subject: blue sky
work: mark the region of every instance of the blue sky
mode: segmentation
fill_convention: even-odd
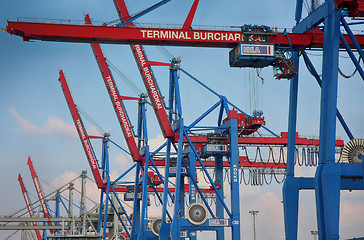
[[[35,194],[26,162],[28,155],[32,157],[38,176],[46,182],[57,184],[55,180],[69,172],[80,174],[83,169],[90,171],[81,144],[75,133],[72,120],[58,80],[58,70],[63,69],[73,94],[76,103],[104,129],[111,132],[113,140],[125,146],[121,132],[89,44],[77,43],[35,42],[23,42],[21,38],[0,32],[0,114],[1,118],[0,157],[0,192],[0,215],[9,215],[24,206],[16,175],[21,172],[29,191]],[[228,64],[228,49],[169,47],[165,48],[176,57],[181,56],[183,68],[212,88],[248,112],[256,106],[248,99],[253,99],[263,111],[268,127],[276,133],[287,130],[289,81],[274,79],[271,67],[263,69],[261,74],[265,80],[263,86],[253,70],[230,68]],[[288,0],[268,1],[261,0],[251,1],[223,1],[212,0],[200,2],[193,24],[200,25],[239,26],[245,24],[263,24],[275,27],[293,27],[295,1]],[[15,20],[19,17],[83,20],[84,14],[89,13],[93,20],[110,21],[118,18],[112,1],[91,0],[87,1],[36,1],[31,3],[23,0],[5,0],[0,11],[0,27],[5,29],[7,20]],[[269,187],[243,187],[242,196],[242,220],[247,222],[242,231],[247,240],[252,235],[248,211],[255,207],[261,212],[257,219],[259,226],[270,229],[270,234],[266,234],[260,239],[278,239],[283,237],[283,221],[281,207],[281,185],[276,184]],[[298,132],[303,135],[318,136],[319,119],[320,89],[313,78],[301,63],[299,93]],[[364,89],[363,81],[356,75],[350,79],[339,78],[338,106],[356,138],[363,137],[364,129],[362,125],[363,113],[361,95]],[[189,123],[218,100],[181,73],[180,85],[185,122]],[[128,46],[110,45],[103,45],[104,55],[141,89],[145,91],[136,65]],[[193,1],[174,1],[138,20],[141,23],[171,23],[182,24]],[[363,229],[359,227],[364,218],[359,216],[356,223],[348,224],[348,219],[357,217],[351,206],[364,209],[364,204],[358,195],[343,193],[343,225],[347,227],[341,230],[344,237],[356,237],[364,235]],[[315,229],[313,193],[304,193],[302,199],[302,222],[300,233],[301,240],[310,237],[309,230]],[[131,164],[131,160],[126,158],[118,150],[111,150],[111,162],[114,173],[121,173],[123,169]],[[168,95],[168,68],[157,66],[154,70],[163,93]],[[169,58],[160,47],[146,46],[146,50],[150,60],[169,62]],[[121,95],[136,96],[141,92],[136,91],[126,82],[114,74]],[[151,107],[148,112],[149,127],[148,129],[151,140],[161,134]],[[157,1],[128,0],[127,4],[131,13],[136,13]],[[342,52],[339,64],[344,73],[349,74],[355,69]],[[129,101],[126,105],[134,125],[136,117],[136,103]],[[320,73],[321,52],[311,52],[312,60]],[[255,81],[260,96],[253,95],[251,85]],[[339,125],[337,135],[347,142],[347,138]],[[99,153],[100,142],[94,142],[95,151]],[[96,132],[91,124],[87,123],[88,132]],[[313,169],[305,169],[303,174],[313,174]],[[278,218],[274,225],[271,218]]]

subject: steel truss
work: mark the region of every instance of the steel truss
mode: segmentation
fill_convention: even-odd
[[[318,234],[320,240],[339,239],[339,224],[340,190],[364,190],[363,173],[364,163],[335,163],[336,118],[338,118],[349,138],[354,138],[337,108],[338,63],[340,43],[345,49],[364,80],[363,70],[353,55],[353,51],[340,31],[340,27],[343,26],[354,45],[355,50],[362,58],[363,52],[345,20],[345,5],[339,5],[340,1],[325,1],[319,8],[312,2],[312,13],[301,21],[303,0],[297,0],[296,11],[296,25],[293,29],[294,33],[304,33],[323,23],[322,29],[324,37],[322,68],[322,80],[304,51],[302,55],[309,69],[316,79],[321,88],[320,136],[319,153],[319,162],[314,178],[297,178],[294,173],[295,149],[295,136],[297,112],[298,76],[292,77],[290,92],[289,123],[288,144],[287,176],[283,188],[283,194],[285,225],[286,239],[297,239],[299,196],[300,190],[310,189],[315,191]],[[299,52],[295,51],[294,56],[295,66],[298,70],[299,60]],[[359,5],[364,3],[358,0]]]

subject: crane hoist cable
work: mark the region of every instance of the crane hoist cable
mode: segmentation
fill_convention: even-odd
[[[137,95],[138,95],[144,92],[137,86],[124,74],[113,64],[110,60],[106,59],[106,62],[110,68],[112,70],[119,76],[124,80],[125,80],[127,84],[129,84],[130,88],[131,86]]]
[[[341,76],[347,79],[351,78],[352,77],[357,73],[358,69],[356,67],[355,70],[353,71],[354,72],[349,75],[344,74],[341,70],[339,66],[338,69],[338,71]],[[358,64],[359,63],[360,65],[361,57],[362,56],[359,56]]]
[[[106,131],[98,124],[97,124],[95,120],[88,115],[83,109],[78,106],[76,106],[77,110],[92,124],[97,128],[98,128],[98,129],[102,135],[105,135]]]

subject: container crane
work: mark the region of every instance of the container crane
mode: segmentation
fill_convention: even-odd
[[[27,163],[29,167],[34,184],[37,192],[38,197],[42,207],[43,212],[46,218],[51,218],[51,217],[48,210],[48,206],[46,202],[45,201],[43,192],[38,178],[34,168],[30,157],[28,157],[28,159]],[[52,226],[52,222],[48,221],[48,226]],[[55,230],[51,230],[50,231],[53,235],[54,231]]]
[[[131,44],[130,47],[139,70],[144,84],[146,88],[155,113],[157,117],[160,127],[165,138],[172,137],[174,136],[170,121],[168,118],[164,104],[163,99],[160,92],[154,75],[151,66],[153,62],[148,61],[143,46],[139,45],[135,45]],[[124,0],[114,0],[114,4],[120,19],[123,23],[129,21],[131,17],[125,4]],[[135,26],[133,22],[129,22],[124,26],[130,28],[134,28]],[[166,65],[171,65],[169,64],[163,64]]]
[[[13,28],[7,31],[23,36],[24,40],[34,39],[47,40],[64,39],[64,41],[89,41],[113,43],[118,43],[122,42],[130,44],[134,40],[138,38],[139,44],[149,41],[149,44],[169,45],[177,44],[178,40],[181,46],[190,44],[194,41],[194,43],[205,42],[206,45],[200,44],[202,46],[208,46],[223,47],[224,43],[219,46],[219,41],[227,42],[232,45],[228,47],[235,47],[234,52],[238,49],[238,55],[233,55],[234,59],[238,59],[235,65],[244,64],[251,66],[249,62],[255,59],[262,60],[253,53],[263,50],[269,53],[269,56],[263,56],[268,63],[263,63],[259,61],[262,66],[271,64],[272,47],[281,46],[286,47],[290,47],[295,51],[310,48],[323,48],[324,37],[322,31],[317,29],[316,24],[311,28],[301,32],[297,29],[308,24],[304,22],[295,29],[295,33],[286,35],[281,33],[271,32],[262,35],[267,35],[266,46],[260,46],[261,40],[254,41],[250,41],[251,33],[247,34],[243,32],[238,35],[234,35],[234,31],[228,33],[215,31],[210,33],[191,29],[188,33],[181,30],[140,28],[139,35],[131,35],[120,40],[119,36],[115,37],[119,33],[118,30],[113,32],[105,25],[105,32],[100,29],[100,33],[91,33],[95,29],[88,28],[89,35],[70,35],[59,37],[52,33],[46,33],[43,35],[33,35],[25,34],[21,31],[13,31]],[[291,150],[297,139],[295,131],[291,128],[286,141],[278,140],[284,144],[288,144]],[[342,37],[342,42],[347,41],[350,48],[356,44],[350,36],[346,35]],[[357,35],[356,38],[359,47],[363,47],[363,35]],[[350,13],[354,16],[360,16],[360,8],[354,6],[358,13]],[[328,143],[324,141],[320,144],[324,150],[328,147]],[[358,6],[362,6],[362,1],[354,1],[344,1],[358,4]],[[77,25],[72,25],[73,28],[69,28],[70,32],[75,31]],[[335,137],[330,140],[331,145],[336,144]],[[248,63],[239,63],[239,60],[248,61]],[[250,56],[244,60],[244,53]],[[126,29],[131,32],[138,28]],[[323,21],[320,19],[316,19],[318,24]],[[314,14],[309,18],[314,18],[318,16]],[[254,44],[254,46],[248,46],[242,44]],[[246,40],[245,36],[249,36],[249,41]],[[339,46],[344,49],[344,43]],[[107,36],[105,34],[106,32],[112,35]],[[324,131],[328,132],[328,126]],[[258,35],[256,39],[261,39]],[[91,35],[96,38],[92,39]],[[340,3],[336,0],[336,4]],[[181,138],[179,142],[182,143]],[[322,159],[323,154],[320,155]],[[298,23],[300,17],[298,17]],[[235,41],[235,43],[230,43]],[[326,86],[326,91],[328,91]],[[326,152],[321,152],[325,154]]]
[[[84,150],[88,160],[91,169],[98,188],[103,189],[105,185],[101,176],[98,168],[96,156],[95,156],[89,139],[95,137],[87,135],[87,133],[80,116],[75,103],[74,102],[69,88],[66,81],[64,74],[62,70],[60,70],[59,75],[59,80],[61,84],[63,92],[67,102],[69,108],[79,136]],[[100,138],[102,137],[97,137]]]
[[[30,217],[34,217],[34,214],[31,202],[30,201],[29,196],[26,189],[21,176],[20,173],[18,176],[18,180],[21,187],[22,192],[26,205],[27,206]],[[40,233],[39,229],[35,229],[35,230],[37,237],[38,240],[42,240],[42,237]],[[37,223],[35,222],[33,222],[33,226],[37,226]]]
[[[111,74],[107,65],[106,60],[101,49],[100,45],[92,42],[91,46],[97,62],[103,78],[106,87],[121,127],[127,144],[132,157],[133,161],[141,161],[142,159],[137,146],[135,139],[134,133],[132,129],[133,128],[130,123],[123,102],[124,97],[120,95],[114,80]],[[86,25],[92,25],[91,20],[88,14],[85,17],[85,21]],[[137,100],[140,98],[131,98]]]

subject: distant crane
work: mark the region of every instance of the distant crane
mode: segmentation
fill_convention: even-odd
[[[29,167],[34,184],[39,198],[44,215],[47,218],[51,218],[48,208],[48,206],[44,198],[43,190],[42,189],[39,180],[35,171],[33,165],[32,161],[30,157],[28,157],[28,161],[27,163]],[[48,221],[48,226],[52,226],[52,222]],[[53,235],[54,231],[55,230],[51,230],[50,231]]]
[[[18,178],[18,180],[21,187],[22,192],[26,205],[27,206],[30,217],[34,217],[34,214],[31,202],[30,201],[29,196],[26,189],[21,176],[19,173]],[[38,240],[42,240],[42,237],[40,233],[39,229],[35,229],[35,230]],[[37,226],[37,223],[35,222],[33,222],[33,226]]]

